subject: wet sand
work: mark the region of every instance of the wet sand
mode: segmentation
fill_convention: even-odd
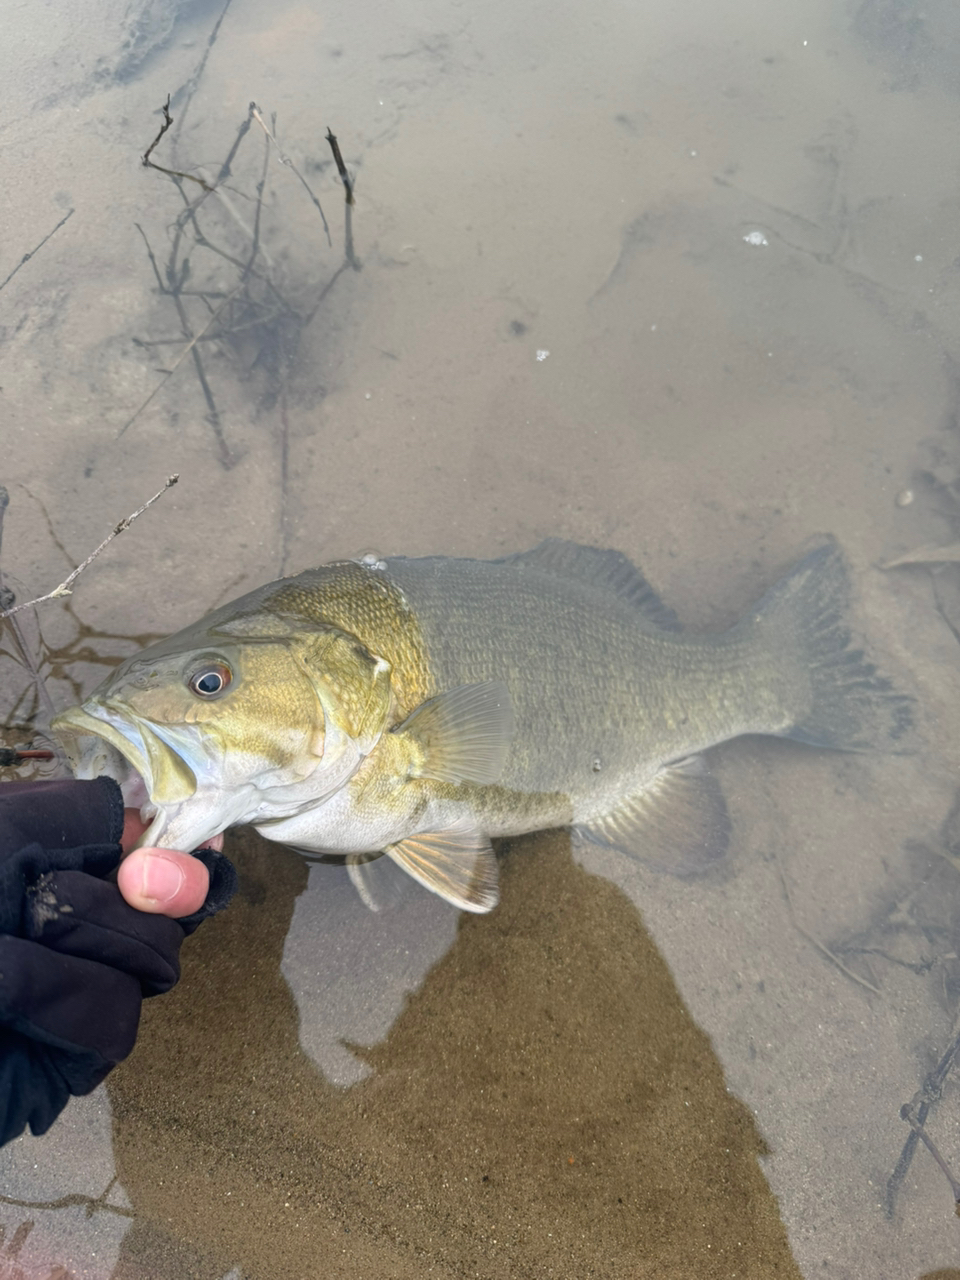
[[[520,840],[503,858],[505,908],[489,918],[465,919],[452,949],[431,972],[381,1045],[359,1051],[374,1074],[347,1092],[327,1084],[298,1044],[296,1010],[278,969],[294,896],[304,887],[303,861],[250,835],[231,844],[244,884],[242,901],[197,937],[175,998],[150,1004],[137,1054],[110,1084],[117,1172],[140,1213],[122,1248],[117,1276],[222,1275],[236,1263],[244,1276],[383,1275],[594,1276],[798,1276],[773,1197],[755,1159],[766,1150],[747,1109],[730,1094],[708,1040],[690,1018],[666,967],[629,901],[614,887],[574,866],[566,836],[551,834]],[[180,1243],[172,1272],[163,1265],[171,1233]],[[224,1029],[241,1023],[248,1029],[241,1045]],[[163,1167],[178,1175],[158,1180]]]
[[[957,869],[941,855],[956,794],[960,603],[955,568],[878,570],[889,556],[958,537],[956,178],[950,150],[960,29],[949,4],[881,4],[618,6],[467,10],[450,1],[360,11],[232,1],[207,53],[219,8],[110,5],[28,16],[7,1],[2,154],[0,288],[0,422],[8,490],[1,563],[27,592],[47,591],[174,471],[182,480],[82,576],[70,606],[47,606],[37,650],[58,706],[98,681],[104,664],[278,573],[364,552],[495,556],[555,535],[625,551],[691,627],[727,626],[823,533],[836,534],[852,564],[856,630],[919,708],[916,751],[905,757],[843,757],[752,739],[713,752],[735,828],[724,873],[694,885],[655,876],[616,854],[573,855],[558,833],[522,840],[503,855],[503,904],[490,919],[457,921],[411,898],[382,926],[345,905],[341,880],[244,834],[231,842],[244,878],[242,901],[190,941],[180,988],[148,1008],[136,1055],[42,1140],[23,1139],[0,1154],[3,1187],[1,1264],[46,1279],[57,1265],[77,1276],[497,1275],[947,1277],[958,1256],[951,1191],[928,1152],[918,1149],[888,1214],[887,1185],[910,1130],[899,1115],[957,1035]],[[175,124],[157,160],[213,175],[255,99],[324,205],[333,245],[296,177],[271,159],[259,232],[273,282],[307,325],[257,322],[201,349],[218,416],[213,420],[172,300],[158,291],[138,223],[163,267],[182,200],[168,179],[139,165],[168,92]],[[256,123],[237,157],[225,200],[203,206],[206,234],[245,259],[265,143]],[[355,269],[344,264],[344,204],[323,134],[330,126],[356,179]],[[956,1175],[957,1090],[950,1075],[927,1126]],[[237,286],[236,268],[191,248],[192,281],[211,298]],[[5,719],[27,716],[26,676],[3,651]],[[210,306],[187,298],[195,334],[210,319]],[[117,1172],[106,1207],[85,1213]]]

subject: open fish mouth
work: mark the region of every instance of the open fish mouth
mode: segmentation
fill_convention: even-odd
[[[83,779],[109,775],[120,785],[125,807],[140,809],[141,820],[152,825],[143,839],[147,842],[158,833],[163,810],[189,799],[197,790],[196,775],[176,749],[151,728],[135,717],[118,716],[107,707],[89,702],[62,713],[55,718],[52,727],[62,745],[75,777]]]

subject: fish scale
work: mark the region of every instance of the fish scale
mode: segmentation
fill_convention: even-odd
[[[497,902],[497,870],[490,838],[562,825],[658,867],[687,875],[709,866],[726,848],[731,828],[722,791],[704,763],[702,751],[744,733],[767,733],[840,750],[898,750],[912,722],[912,707],[853,645],[845,620],[851,592],[843,557],[831,541],[812,552],[728,632],[706,635],[686,634],[640,572],[622,554],[550,539],[531,551],[488,561],[436,557],[335,563],[258,589],[126,661],[81,705],[64,713],[53,724],[79,777],[112,771],[131,796],[149,795],[146,842],[188,849],[233,823],[250,822],[267,837],[310,851],[343,854],[363,900],[376,907],[382,897],[382,853],[425,886],[466,910],[489,911]]]

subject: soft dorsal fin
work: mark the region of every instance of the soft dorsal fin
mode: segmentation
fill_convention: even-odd
[[[496,906],[499,899],[497,862],[490,841],[480,832],[464,827],[438,832],[416,834],[386,848],[386,852],[392,860],[425,887],[460,908],[476,913],[487,913]]]
[[[502,681],[490,681],[476,684],[460,686],[426,701],[413,711],[393,732],[409,735],[418,741],[424,758],[413,775],[456,784],[467,782],[489,784],[499,780],[513,731],[514,723],[509,692]]]
[[[709,773],[701,756],[691,756],[662,767],[649,785],[640,793],[626,797],[609,813],[577,828],[580,832],[596,842],[618,848],[650,866],[682,876],[694,875],[709,869],[726,850],[730,833],[730,823],[724,798],[717,779]]]
[[[594,548],[551,537],[529,551],[504,557],[502,561],[528,565],[559,576],[584,580],[596,587],[607,588],[632,605],[648,620],[664,630],[679,631],[681,626],[674,612],[664,604],[644,576],[628,558],[618,551]]]

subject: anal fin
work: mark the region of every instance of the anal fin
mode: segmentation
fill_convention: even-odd
[[[702,757],[692,756],[663,767],[645,790],[621,801],[613,811],[577,829],[595,842],[616,847],[652,867],[682,876],[696,875],[708,869],[723,855],[729,842],[730,824],[726,803],[719,783],[707,770]]]
[[[461,909],[477,913],[487,913],[499,902],[497,862],[489,839],[477,831],[463,827],[440,832],[414,835],[388,847],[385,851],[394,862],[425,887]]]

